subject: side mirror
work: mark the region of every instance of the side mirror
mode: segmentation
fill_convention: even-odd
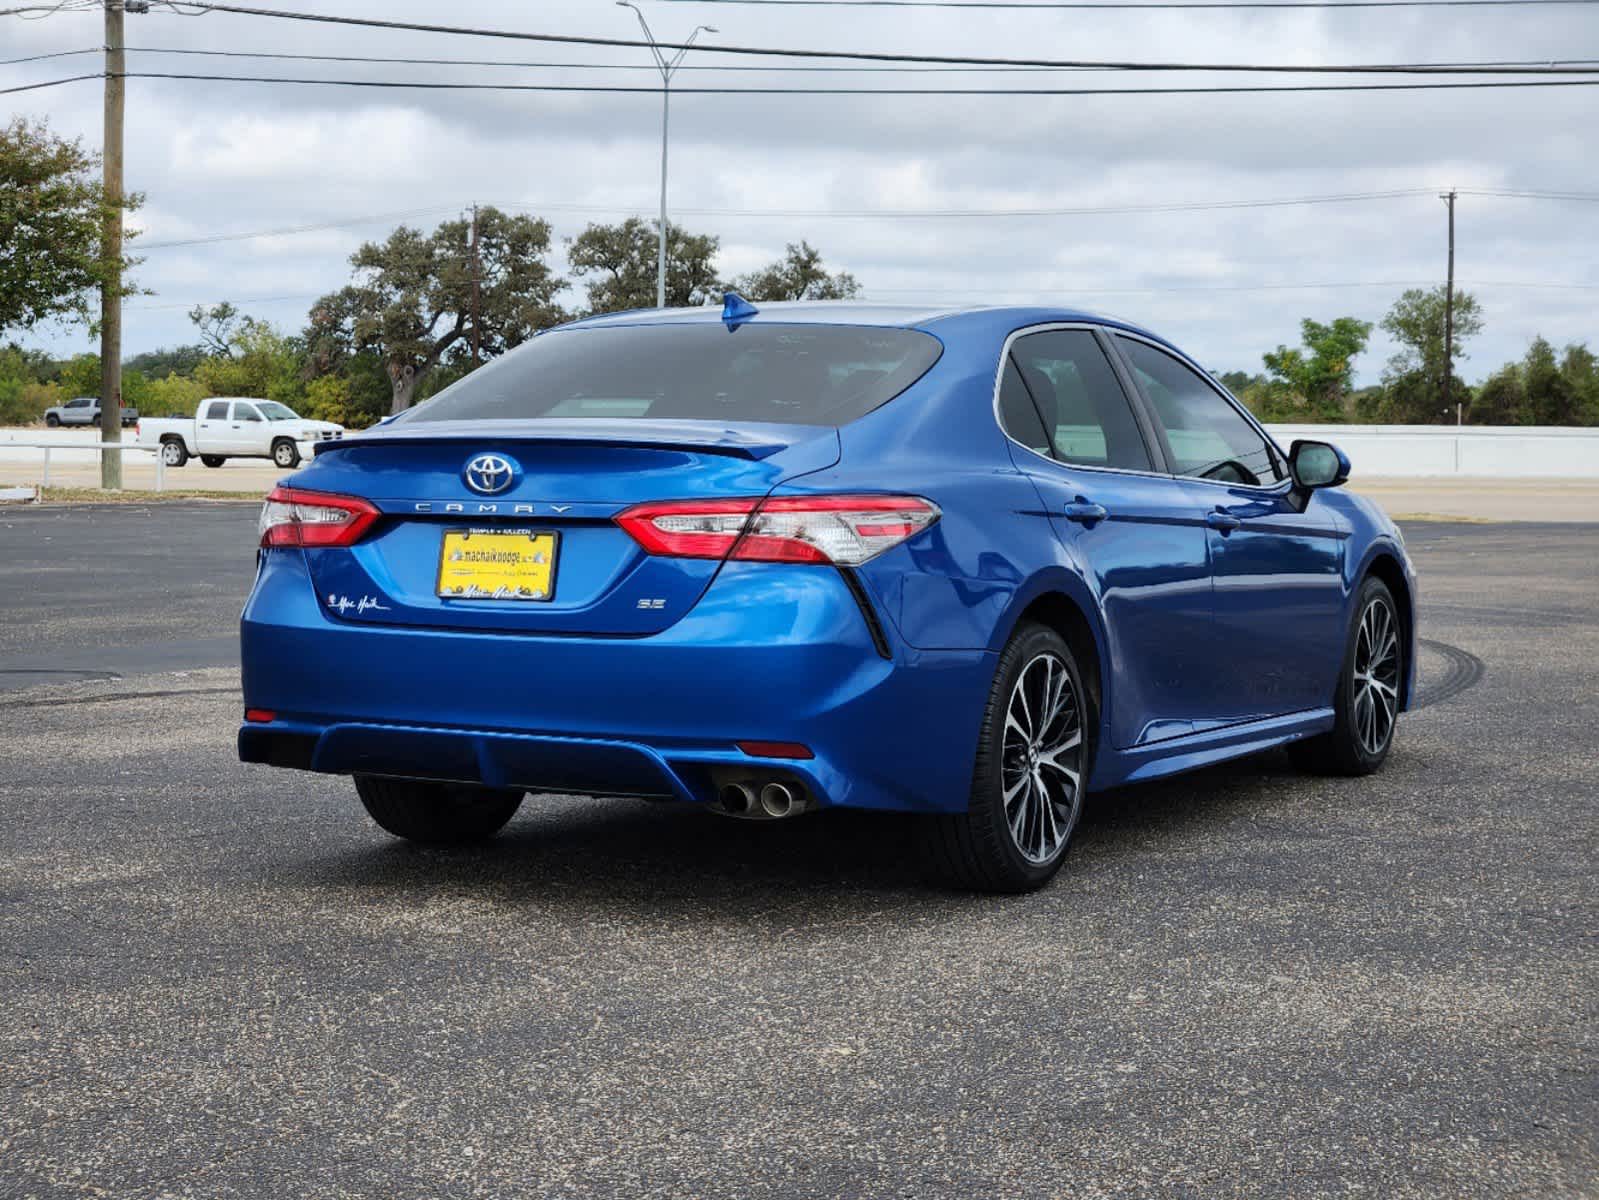
[[[1296,490],[1307,493],[1315,489],[1339,486],[1347,480],[1351,467],[1348,458],[1336,447],[1328,443],[1297,439],[1291,445],[1289,463]]]

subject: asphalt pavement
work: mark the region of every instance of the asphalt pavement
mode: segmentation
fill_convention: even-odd
[[[1065,872],[1044,892],[1016,899],[946,894],[917,881],[900,818],[832,812],[767,827],[664,804],[534,796],[501,838],[485,848],[423,851],[389,839],[366,819],[347,781],[237,764],[233,744],[239,705],[231,636],[253,563],[253,505],[0,509],[0,742],[0,1197],[603,1197],[1592,1196],[1599,1193],[1599,911],[1594,892],[1599,800],[1599,526],[1413,524],[1405,530],[1423,578],[1423,688],[1385,771],[1364,781],[1300,777],[1277,752],[1158,785],[1092,797]]]

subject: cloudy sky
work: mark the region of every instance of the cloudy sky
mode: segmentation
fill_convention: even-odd
[[[1215,369],[1259,369],[1261,350],[1297,340],[1300,317],[1379,319],[1403,287],[1443,281],[1446,230],[1443,189],[1599,192],[1599,87],[1406,93],[1084,97],[676,95],[672,105],[671,200],[675,221],[721,238],[724,275],[755,268],[803,236],[883,302],[1047,302],[1129,316],[1167,335]],[[127,306],[127,353],[193,340],[187,308],[226,299],[285,328],[298,328],[312,299],[347,280],[349,252],[401,219],[427,227],[478,202],[546,215],[564,240],[592,221],[656,211],[660,108],[659,96],[416,91],[129,79],[127,110],[127,186],[146,192],[137,280],[155,293]],[[719,27],[708,43],[1089,60],[1323,63],[1599,59],[1599,6],[1197,12],[835,8],[639,0],[659,38],[679,39],[700,22]],[[521,83],[652,83],[646,52],[360,29],[222,14],[154,13],[127,17],[129,47],[471,59],[622,67],[375,65],[129,53],[129,71]],[[1482,300],[1487,326],[1462,368],[1472,380],[1523,351],[1531,336],[1599,342],[1599,203],[1462,196],[1457,205],[1457,280]],[[606,0],[455,0],[280,0],[278,7],[381,18],[629,38],[639,33],[632,13]],[[1281,77],[1210,75],[727,72],[747,60],[695,50],[677,85],[1110,86],[1286,82]],[[1418,194],[1377,200],[1228,210],[994,217],[912,217],[905,210],[1117,208],[1415,190]],[[0,16],[0,59],[99,46],[100,15],[62,10],[37,21]],[[100,143],[100,87],[93,81],[5,96],[8,112],[47,116],[58,131]],[[5,86],[96,70],[94,54],[0,68]],[[45,330],[31,340],[60,353],[92,348],[84,330]],[[1360,365],[1363,382],[1376,379],[1391,348],[1379,333]],[[316,229],[161,248],[160,243],[306,227]]]

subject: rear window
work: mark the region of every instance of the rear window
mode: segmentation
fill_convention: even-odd
[[[633,418],[840,425],[864,415],[904,391],[935,363],[942,346],[933,336],[907,329],[801,325],[744,325],[730,331],[721,325],[673,324],[555,331],[538,337],[467,376],[398,418],[397,422],[562,418]]]

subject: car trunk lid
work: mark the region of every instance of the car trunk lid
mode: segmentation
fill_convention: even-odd
[[[292,479],[296,488],[363,497],[384,515],[353,547],[304,549],[321,603],[332,618],[344,621],[510,633],[643,636],[669,627],[693,607],[721,565],[715,560],[651,557],[611,519],[624,508],[648,500],[764,496],[782,481],[832,465],[840,457],[837,431],[831,426],[589,419],[528,422],[471,420],[385,427],[318,447],[315,464]],[[552,535],[514,545],[550,555],[552,589],[547,599],[473,599],[439,595],[449,533],[469,535],[451,539],[447,553],[460,555],[474,534]],[[467,467],[485,458],[506,466],[510,478],[478,476],[493,490],[487,494],[468,485]],[[480,536],[479,546],[506,545]]]

